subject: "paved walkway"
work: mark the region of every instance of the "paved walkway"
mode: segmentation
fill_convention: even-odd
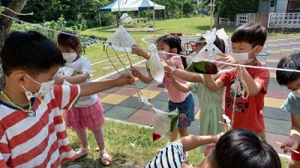
[[[148,106],[143,105],[137,98],[137,94],[133,86],[124,86],[126,87],[114,88],[98,94],[103,104],[105,111],[105,116],[111,118],[146,125],[152,125],[152,119],[151,112]],[[265,120],[267,133],[266,134],[267,140],[279,153],[283,152],[275,142],[276,141],[283,142],[289,134],[289,129],[291,124],[290,114],[283,111],[279,108],[283,103],[289,92],[286,88],[279,86],[276,81],[275,71],[271,71],[269,86],[267,95],[265,97],[265,106],[263,110],[263,115]],[[263,55],[258,57],[259,61],[265,66],[270,67],[276,67],[280,58],[294,52],[300,52],[300,38],[286,37],[268,37],[267,41],[262,52],[268,52],[273,53],[269,56]],[[157,108],[163,110],[167,110],[167,105],[168,95],[166,90],[163,85],[156,82],[153,82],[149,84],[145,84],[138,80],[136,82],[137,86],[141,89],[143,94],[147,96],[152,104]],[[189,128],[189,133],[196,135],[198,134],[198,121],[200,110],[198,103],[198,100],[195,100],[196,106],[196,119]],[[183,43],[190,40],[195,40],[198,38],[194,36],[183,36],[182,39]],[[135,66],[140,70],[146,73],[145,65],[145,61]],[[114,79],[119,74],[114,74],[103,79]],[[153,39],[150,38],[145,40],[153,43]]]

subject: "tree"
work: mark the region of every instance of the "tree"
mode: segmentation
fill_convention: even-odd
[[[218,10],[218,15],[221,17],[228,18],[232,21],[236,20],[235,19],[236,14],[241,13],[255,13],[258,11],[260,0],[246,0],[217,0]]]
[[[183,5],[183,12],[186,16],[187,17],[189,16],[187,15],[193,11],[193,4],[192,6],[191,2],[185,2]]]
[[[12,19],[5,17],[1,15],[0,16],[0,51],[1,51],[4,44],[4,41],[7,35],[8,33],[9,35],[10,28],[12,24]],[[9,8],[14,11],[19,13],[20,12],[21,12],[25,5],[27,1],[28,0],[12,0],[9,4],[8,8]],[[13,17],[15,17],[15,14],[12,12],[8,10],[3,11],[5,12],[1,12],[4,14]],[[5,85],[4,84],[5,81],[3,76],[0,80],[0,86],[1,88]],[[0,6],[2,6],[1,0],[0,2]]]

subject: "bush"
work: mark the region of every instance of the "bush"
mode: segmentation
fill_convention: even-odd
[[[255,13],[258,11],[260,0],[246,0],[248,1],[242,0],[217,0],[218,10],[218,15],[221,17],[228,18],[232,21],[236,20],[235,19],[236,14],[241,13]]]

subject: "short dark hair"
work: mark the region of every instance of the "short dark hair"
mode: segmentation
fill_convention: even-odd
[[[9,76],[12,72],[12,71],[20,69],[26,71],[30,75],[37,75],[41,72],[44,72],[48,70],[57,65],[62,66],[66,63],[58,47],[49,39],[43,35],[36,31],[32,31],[24,32],[16,31],[9,34],[5,40],[4,45],[0,53],[0,57],[2,61],[2,65],[5,75]]]
[[[225,44],[224,40],[220,38],[216,35],[216,40],[215,38],[214,45],[223,53],[225,53]],[[201,36],[196,43],[196,45],[203,45],[201,44],[205,45],[207,44],[205,38],[202,36]]]
[[[288,69],[300,70],[300,53],[295,53],[288,56],[281,58],[277,66],[277,68]],[[276,78],[277,82],[281,85],[287,85],[287,84],[299,79],[300,79],[300,73],[298,72],[292,72],[286,71],[276,70]]]
[[[170,35],[166,35],[159,37],[156,41],[157,44],[160,41],[162,41],[166,43],[167,43],[167,44],[170,48],[171,49],[176,48],[177,50],[177,54],[181,54],[182,51],[181,40],[178,36]],[[186,59],[185,57],[181,56],[182,62],[185,69],[187,68],[187,64]]]
[[[58,45],[64,47],[69,47],[75,50],[76,50],[77,46],[81,44],[80,41],[79,37],[77,35],[74,31],[62,31],[62,32],[58,34],[57,39]]]
[[[212,151],[209,156],[209,162],[215,162],[215,167],[222,168],[229,168],[227,167],[234,168],[281,168],[281,163],[278,155],[276,151],[270,145],[266,143],[266,141],[255,133],[249,130],[243,129],[235,129],[237,130],[232,130],[228,132],[221,137]]]
[[[254,23],[247,23],[237,28],[232,35],[231,39],[232,43],[236,43],[245,42],[251,44],[253,48],[258,45],[263,46],[266,40],[267,36],[267,32],[266,28],[258,24]]]

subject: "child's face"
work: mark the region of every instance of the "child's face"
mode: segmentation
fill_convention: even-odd
[[[169,52],[170,48],[168,44],[162,41],[159,41],[157,44],[157,50],[162,51]]]
[[[204,44],[200,43],[202,44],[197,44],[196,47],[195,52],[196,50],[196,54],[207,44],[203,43]]]
[[[300,78],[296,80],[294,80],[294,81],[287,84],[286,83],[286,87],[292,91],[299,90],[300,88]]]
[[[53,79],[53,77],[57,72],[60,66],[57,65],[49,69],[48,71],[42,72],[35,76],[30,76],[33,80],[32,80],[28,78],[28,80],[25,80],[24,86],[26,89],[27,90],[33,93],[34,93],[38,92],[41,86],[40,83],[52,81]],[[36,81],[33,81],[34,79]],[[28,75],[27,73],[26,75]],[[38,83],[36,83],[37,81]],[[40,84],[38,84],[39,82]]]
[[[253,58],[257,55],[256,48],[253,48],[252,45],[246,42],[241,42],[239,43],[232,43],[232,52],[235,53],[248,53],[248,59],[252,59]]]
[[[75,53],[73,52],[77,53],[77,51],[70,47],[60,46],[59,47],[62,53]]]

